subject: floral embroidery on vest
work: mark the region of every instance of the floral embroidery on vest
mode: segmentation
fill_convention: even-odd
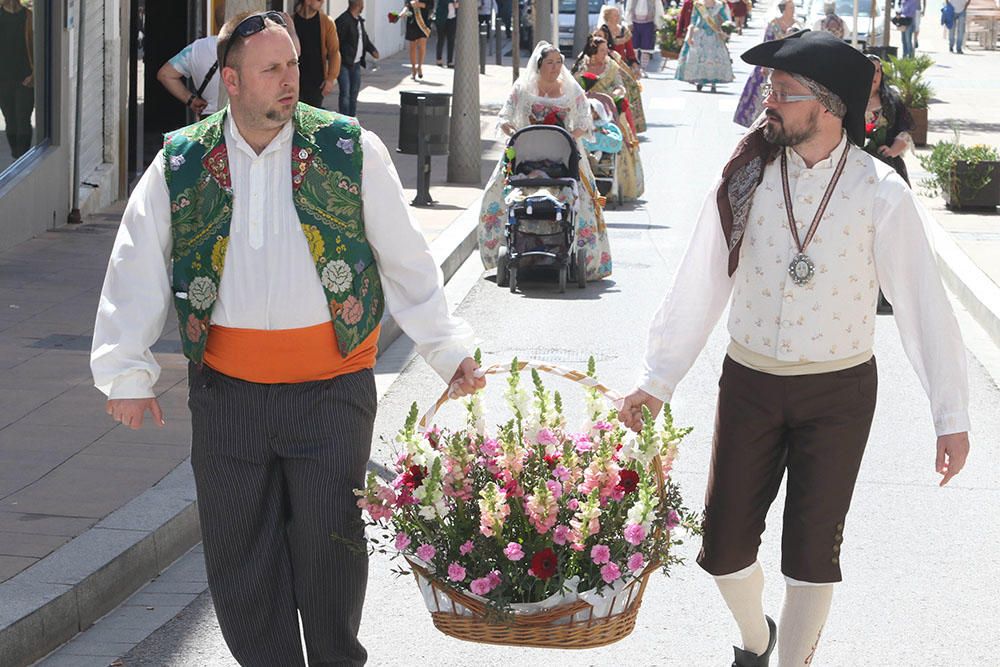
[[[355,149],[361,137],[358,121],[299,104],[294,116],[295,131],[291,153],[293,200],[320,281],[328,302],[340,352],[345,356],[373,332],[383,316],[382,290],[374,255],[365,235],[361,199],[362,152]],[[164,144],[165,174],[171,198],[171,227],[173,239],[173,290],[185,356],[197,363],[201,361],[225,263],[234,196],[223,129],[225,109],[200,122],[167,135]]]

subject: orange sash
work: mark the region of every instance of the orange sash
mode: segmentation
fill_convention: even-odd
[[[275,330],[265,330],[234,328],[211,325],[203,361],[214,370],[229,376],[252,382],[268,384],[308,382],[327,379],[374,367],[380,328],[379,326],[346,357],[342,357],[338,349],[336,335],[331,322],[302,328]]]

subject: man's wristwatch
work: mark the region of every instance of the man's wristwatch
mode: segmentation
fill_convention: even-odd
[[[192,102],[197,98],[196,94],[192,93],[188,99],[185,104],[186,107],[190,108]]]

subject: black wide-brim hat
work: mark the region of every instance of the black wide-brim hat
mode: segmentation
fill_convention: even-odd
[[[781,39],[765,42],[754,47],[742,54],[741,59],[750,64],[801,75],[822,85],[835,94],[844,102],[847,110],[843,123],[849,139],[861,147],[865,140],[865,113],[874,74],[874,65],[867,57],[847,43],[827,32],[805,30]]]

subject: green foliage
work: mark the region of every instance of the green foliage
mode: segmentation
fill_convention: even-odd
[[[927,108],[933,93],[933,89],[923,77],[926,71],[936,63],[927,55],[921,55],[911,58],[898,58],[890,56],[887,61],[883,62],[883,72],[887,82],[898,90],[903,103],[908,108]]]
[[[663,24],[657,31],[657,43],[660,49],[671,52],[679,52],[683,45],[683,41],[676,37],[676,33],[680,9],[673,7],[666,11]]]
[[[937,196],[947,189],[951,200],[960,205],[959,196],[960,190],[967,196],[973,197],[991,182],[989,173],[966,173],[966,178],[959,184],[955,167],[958,162],[964,162],[972,166],[984,161],[998,161],[1000,157],[996,148],[984,144],[964,145],[960,143],[959,134],[956,130],[954,141],[946,141],[937,143],[929,154],[918,156],[922,167],[933,177],[923,180],[920,184],[930,196]]]

